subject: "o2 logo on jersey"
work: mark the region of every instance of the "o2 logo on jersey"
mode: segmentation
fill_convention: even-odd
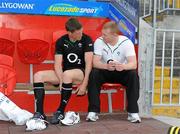
[[[79,59],[77,54],[73,53],[71,53],[67,55],[67,58],[70,63],[73,63],[78,62],[78,64],[81,64],[81,59]]]

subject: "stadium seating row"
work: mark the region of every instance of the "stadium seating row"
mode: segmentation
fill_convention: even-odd
[[[0,34],[0,54],[8,55],[13,57],[14,52],[17,47],[17,52],[20,60],[20,61],[25,64],[29,64],[30,66],[30,81],[32,84],[33,80],[33,64],[39,64],[45,61],[49,52],[50,49],[52,56],[54,55],[55,43],[57,39],[66,33],[67,32],[62,30],[54,32],[53,31],[52,39],[52,43],[50,44],[45,38],[45,32],[40,30],[30,29],[26,29],[28,30],[24,30],[20,31],[20,40],[15,43],[12,39],[11,40],[11,36],[10,31],[6,30],[2,31],[1,29]],[[117,89],[125,89],[125,87],[120,84],[105,83],[102,87],[102,92],[108,94],[108,102],[109,112],[112,112],[112,93],[115,93]],[[93,40],[94,41],[96,41],[94,40],[102,34],[98,31],[85,31],[85,33],[91,36]],[[10,85],[14,85],[10,87],[5,91],[11,91],[8,95],[12,93],[14,86],[15,82],[12,80]],[[0,78],[2,79],[4,78],[4,74],[0,74]],[[7,57],[2,59],[5,59],[0,61],[6,61]],[[13,71],[9,71],[13,74],[15,74],[15,72]],[[9,82],[8,78],[6,78],[6,82]],[[9,67],[5,67],[4,70],[8,68]],[[18,46],[15,48],[15,44]],[[0,80],[1,84],[3,80]],[[0,64],[4,64],[2,63],[0,62]],[[3,72],[5,71],[0,71]]]

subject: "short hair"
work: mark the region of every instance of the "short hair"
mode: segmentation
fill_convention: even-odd
[[[82,28],[82,24],[78,21],[79,20],[75,18],[71,18],[66,22],[65,26],[66,30],[70,32],[75,32],[73,31],[80,30]]]
[[[108,21],[110,22],[107,22],[104,24],[102,29],[104,30],[108,29],[113,33],[119,34],[119,29],[117,24],[113,21]]]

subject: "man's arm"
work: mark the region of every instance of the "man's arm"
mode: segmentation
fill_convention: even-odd
[[[137,68],[137,65],[136,56],[131,56],[127,57],[127,59],[128,63],[126,64],[121,64],[116,62],[115,65],[116,63],[115,67],[117,71],[129,70],[133,70]]]
[[[59,80],[60,83],[60,88],[61,88],[61,84],[62,84],[62,74],[63,74],[63,71],[62,71],[62,55],[58,54],[58,55],[55,55],[55,63],[54,63],[54,69],[55,69],[55,72]],[[61,89],[60,90],[61,90]]]
[[[101,56],[99,55],[94,55],[93,60],[93,67],[99,69],[107,69],[107,64],[102,62],[101,61]]]
[[[80,86],[77,90],[77,95],[84,95],[86,93],[86,89],[88,84],[89,76],[92,69],[93,54],[93,52],[85,52],[85,75],[83,80]]]
[[[82,84],[85,86],[87,86],[89,78],[89,75],[92,69],[93,56],[93,52],[85,52],[85,74]]]
[[[115,64],[113,62],[109,61],[107,62],[109,63],[103,63],[101,60],[102,56],[103,52],[102,54],[103,50],[103,46],[104,42],[103,43],[102,38],[99,38],[95,41],[94,46],[94,52],[93,63],[93,67],[98,69],[102,69],[112,71],[116,70],[115,69]]]
[[[55,59],[54,68],[57,78],[58,77],[60,85],[60,89],[61,91],[62,80],[62,76],[63,72],[62,67],[63,51],[64,49],[63,48],[63,44],[64,40],[62,37],[60,38],[56,41],[55,55]]]
[[[128,64],[127,62],[125,69],[126,70],[132,70],[137,68],[137,65],[136,56],[131,56],[127,57]]]
[[[125,52],[125,56],[127,60],[127,63],[125,64],[118,64],[117,62],[116,66],[116,70],[118,71],[127,70],[133,70],[137,68],[136,53],[135,55],[134,45],[131,40],[127,40],[123,43],[127,43],[125,44],[124,45],[124,49],[123,51]]]
[[[99,55],[94,55],[93,62],[93,67],[99,69],[103,69],[111,71],[114,71],[115,69],[115,65],[113,61],[109,61],[108,63],[103,63],[101,60],[101,56]]]

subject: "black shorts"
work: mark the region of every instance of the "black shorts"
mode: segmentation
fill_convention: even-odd
[[[69,68],[67,69],[63,69],[63,72],[69,70],[76,69],[80,69],[83,73],[85,77],[85,69],[83,68]]]
[[[54,87],[59,87],[59,84],[53,84]]]
[[[83,68],[80,68],[80,69],[83,73],[85,77],[85,69]]]
[[[69,69],[63,70],[63,72],[67,70],[76,69],[80,69],[83,73],[85,77],[85,69],[83,68],[73,68]],[[54,87],[59,87],[59,84],[53,84]]]

